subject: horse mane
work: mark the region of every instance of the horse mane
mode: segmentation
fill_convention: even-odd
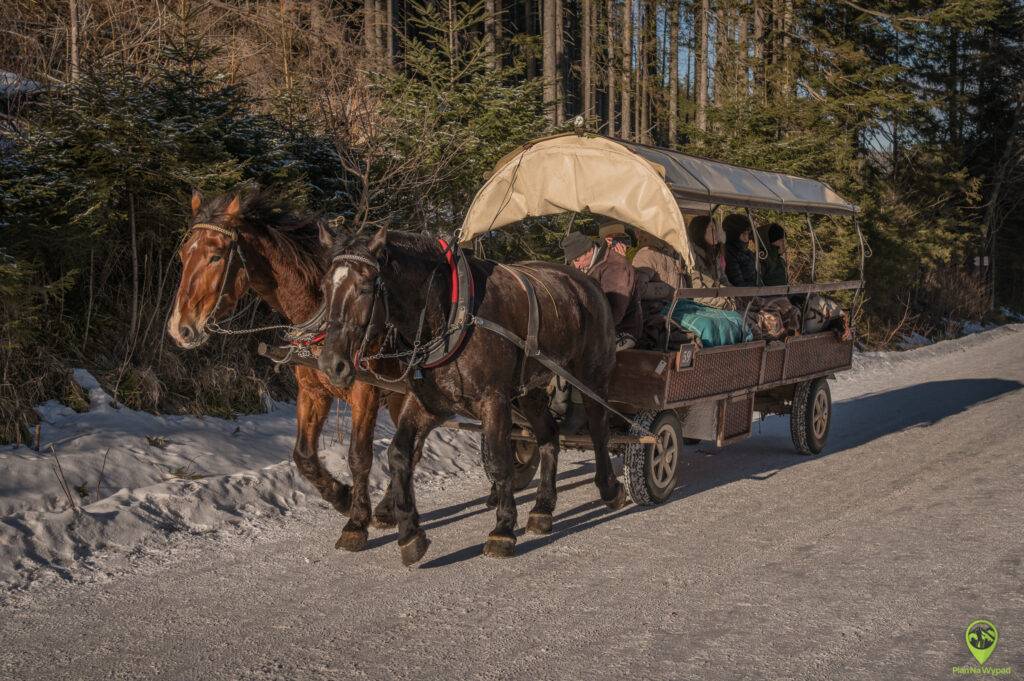
[[[320,215],[296,210],[287,200],[273,195],[269,189],[251,189],[239,193],[240,206],[236,226],[256,237],[268,240],[276,252],[304,282],[314,288],[318,288],[325,269],[324,261],[325,249],[319,238]],[[235,195],[229,193],[203,203],[196,220],[200,222],[216,222],[223,221],[228,205]]]
[[[395,231],[387,232],[387,246],[396,248],[413,257],[431,262],[436,262],[443,258],[436,237],[426,232]],[[368,255],[367,245],[374,235],[373,230],[362,233],[357,233],[346,236],[340,235],[336,238],[333,251],[333,255],[351,254]]]

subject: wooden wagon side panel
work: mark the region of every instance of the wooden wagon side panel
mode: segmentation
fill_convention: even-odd
[[[655,351],[635,350],[624,350],[616,353],[616,364],[609,382],[608,401],[627,406],[633,410],[664,409],[666,382],[676,361],[676,353],[664,353]]]
[[[785,356],[783,380],[790,381],[824,372],[849,369],[852,363],[853,340],[840,340],[831,330],[819,333],[788,338],[785,345]]]
[[[765,345],[763,341],[752,342],[699,350],[693,354],[691,365],[672,372],[669,378],[666,398],[668,403],[675,403],[732,393],[736,391],[755,387],[759,382]]]

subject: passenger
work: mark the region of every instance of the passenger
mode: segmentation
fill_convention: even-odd
[[[764,249],[765,254],[762,280],[765,286],[775,286],[788,285],[788,269],[785,236],[785,230],[777,223],[771,223],[760,229],[761,240],[765,244]]]
[[[640,247],[633,259],[632,263],[635,269],[648,268],[654,272],[659,281],[669,285],[674,289],[682,287],[687,283],[684,278],[684,267],[679,255],[666,243],[644,232],[640,232],[639,237]]]
[[[717,230],[709,216],[700,215],[689,220],[686,227],[692,253],[694,257],[694,267],[687,272],[692,288],[716,288],[730,285],[724,274],[725,263],[717,236]],[[735,310],[735,304],[731,298],[723,297],[694,299],[701,304],[726,310]]]
[[[572,232],[564,238],[561,244],[565,255],[565,261],[595,279],[608,299],[617,336],[617,350],[634,348],[642,330],[642,315],[639,296],[636,287],[636,271],[625,257],[611,249],[607,243],[597,244],[590,238],[578,232]]]
[[[632,242],[630,235],[625,226],[619,222],[612,222],[600,228],[599,233],[599,237],[604,240],[609,249],[626,258],[627,251]]]
[[[733,213],[725,218],[723,225],[727,238],[725,251],[726,263],[726,276],[733,286],[740,287],[754,287],[759,286],[756,257],[749,247],[752,236],[752,227],[748,217],[739,213]]]

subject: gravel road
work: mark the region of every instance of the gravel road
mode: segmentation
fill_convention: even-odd
[[[332,549],[343,521],[315,503],[285,518],[210,536],[185,537],[160,552],[127,559],[106,579],[85,583],[52,583],[4,596],[0,611],[0,678],[391,679],[804,679],[955,678],[952,666],[975,664],[963,641],[966,624],[980,617],[996,623],[1001,637],[988,667],[1012,667],[1011,679],[1024,674],[1024,330],[1019,325],[897,357],[870,357],[833,384],[835,418],[826,454],[811,459],[792,454],[786,418],[768,418],[747,441],[721,450],[701,444],[687,450],[679,491],[663,506],[610,511],[598,503],[589,455],[571,451],[562,458],[559,504],[551,537],[521,536],[516,558],[500,562],[479,555],[494,514],[483,507],[484,479],[473,475],[420,495],[419,506],[433,544],[419,567],[402,568],[392,532],[377,532],[365,553],[349,554]],[[518,497],[521,523],[533,500],[529,489]]]

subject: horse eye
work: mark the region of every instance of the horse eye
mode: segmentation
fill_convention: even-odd
[[[359,291],[361,294],[365,294],[367,295],[372,294],[374,290],[372,286],[362,286],[364,287],[360,287]]]
[[[210,265],[211,264],[221,260],[223,258],[219,255],[212,255],[209,261]]]

